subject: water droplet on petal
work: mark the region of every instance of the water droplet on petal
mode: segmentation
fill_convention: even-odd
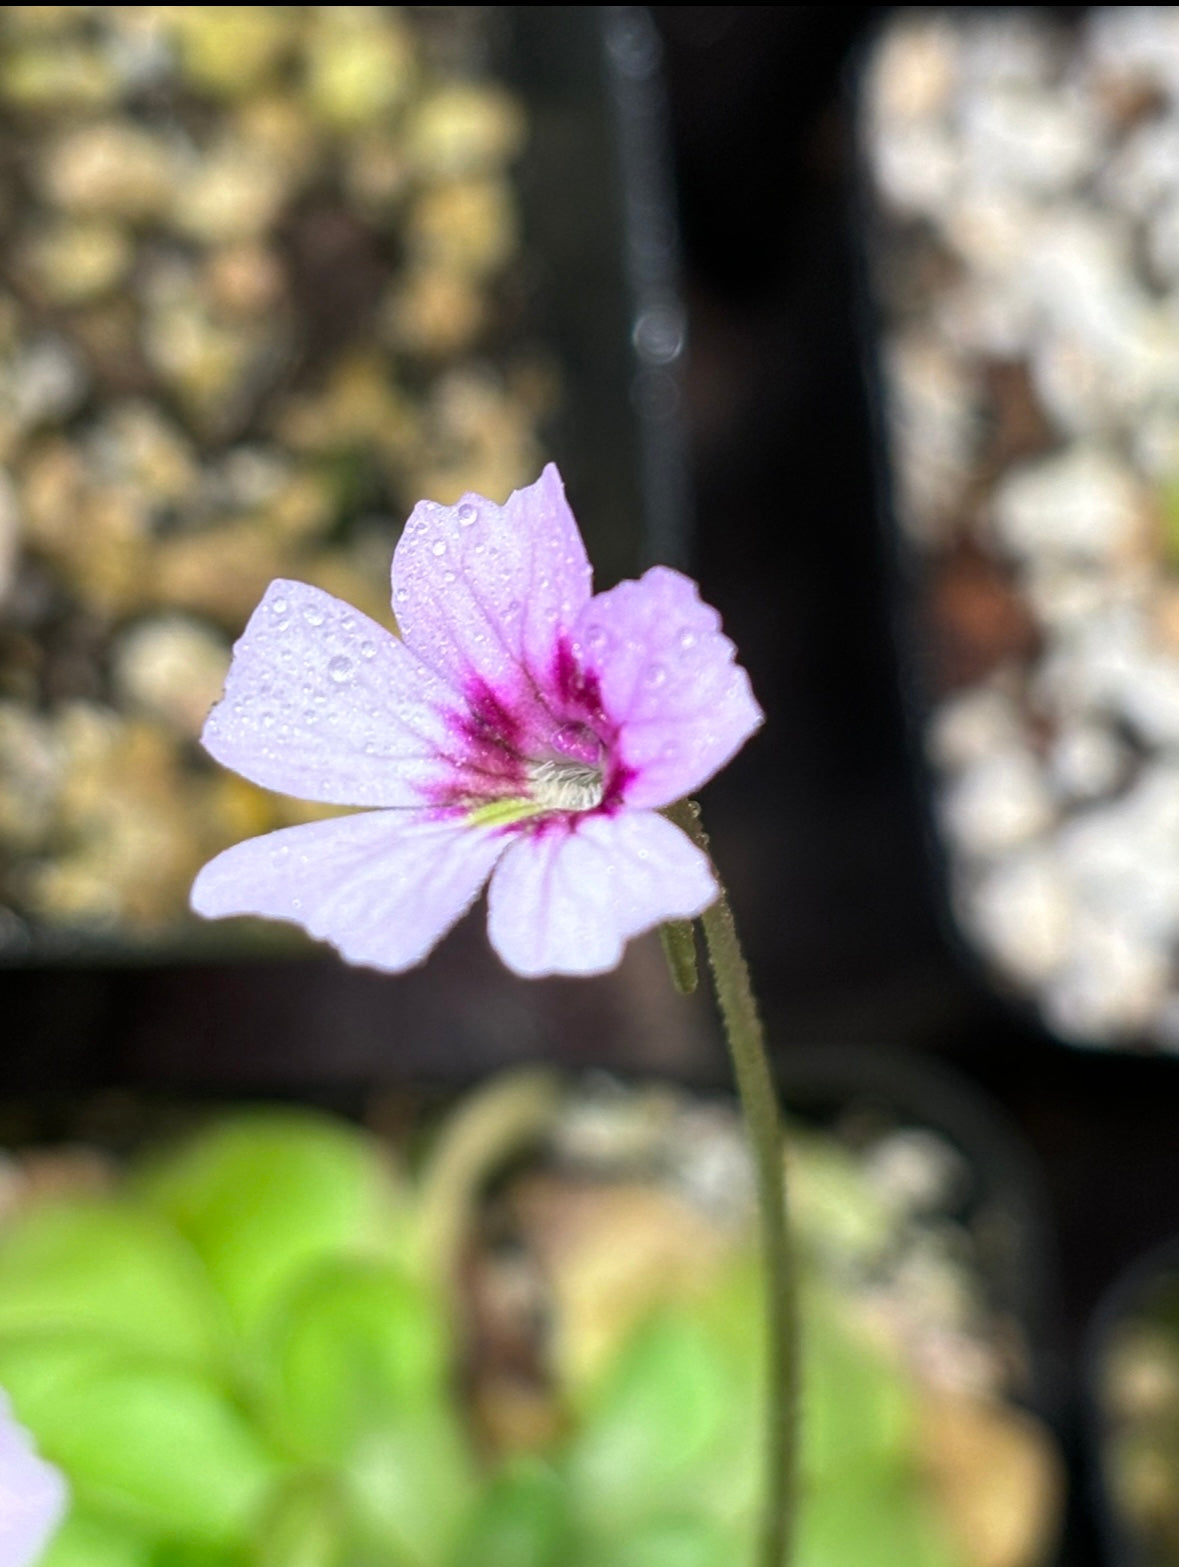
[[[366,640],[360,644],[359,651],[361,657],[366,660],[371,660],[376,654],[376,647],[372,642]]]
[[[696,644],[698,639],[696,633],[689,628],[684,627],[680,632],[677,639],[678,645],[682,650],[687,651],[693,648]]]
[[[476,506],[470,503],[464,503],[458,507],[457,514],[458,520],[461,526],[468,527],[475,523],[478,517],[478,510]]]
[[[593,624],[587,628],[585,639],[588,647],[595,651],[604,651],[610,643],[610,637],[605,628],[598,624]]]
[[[305,621],[310,627],[320,627],[324,622],[324,615],[321,609],[312,603],[304,606],[302,613]]]
[[[348,681],[352,676],[354,667],[351,659],[341,655],[337,655],[330,660],[327,667],[329,677],[338,684],[342,684]]]
[[[281,616],[286,614],[288,607],[288,601],[282,597],[278,597],[273,600],[271,606],[274,614]]]
[[[664,666],[658,663],[653,663],[644,671],[643,682],[648,688],[657,689],[667,681],[667,672]]]
[[[432,553],[437,557],[441,557],[446,554],[447,546],[445,540],[439,539],[434,542],[432,546]]]
[[[396,590],[395,597],[396,603],[402,603],[406,602],[409,596],[408,590],[404,587],[400,587]]]

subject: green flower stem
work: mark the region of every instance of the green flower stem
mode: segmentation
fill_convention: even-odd
[[[673,983],[678,993],[684,996],[694,994],[698,983],[696,956],[696,938],[693,922],[685,920],[668,921],[660,926],[660,935],[666,960]]]
[[[787,1221],[783,1134],[775,1087],[765,1047],[764,1033],[726,892],[719,876],[720,896],[701,918],[719,1009],[723,1020],[755,1164],[762,1240],[767,1334],[766,1487],[757,1567],[783,1567],[789,1561],[796,1495],[799,1376],[798,1313]],[[684,800],[664,813],[707,855],[710,849],[696,802]]]

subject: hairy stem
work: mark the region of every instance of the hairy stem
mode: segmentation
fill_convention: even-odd
[[[664,923],[659,929],[660,936],[673,985],[679,994],[687,996],[694,993],[698,983],[695,930],[692,921],[677,920]]]
[[[764,1032],[724,885],[719,876],[720,896],[701,918],[716,995],[731,1055],[755,1165],[762,1241],[767,1343],[767,1392],[765,1446],[765,1496],[757,1567],[783,1567],[789,1561],[796,1495],[799,1370],[797,1303],[787,1223],[783,1135],[774,1083],[765,1047]],[[707,854],[710,850],[695,801],[681,801],[664,813]]]

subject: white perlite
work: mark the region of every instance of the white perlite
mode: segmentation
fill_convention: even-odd
[[[1104,7],[1071,22],[1044,8],[908,10],[889,25],[868,75],[867,149],[884,218],[898,218],[896,253],[884,231],[883,291],[915,257],[928,288],[898,288],[884,353],[900,524],[933,573],[959,547],[994,564],[1026,609],[1035,636],[996,649],[973,683],[934,702],[924,736],[959,924],[995,972],[1038,1003],[1050,1027],[1077,1043],[1179,1046],[1179,7]]]

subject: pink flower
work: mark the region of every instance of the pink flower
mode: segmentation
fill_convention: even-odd
[[[348,961],[399,972],[420,962],[489,883],[490,942],[508,967],[522,975],[599,973],[616,966],[626,940],[669,919],[696,916],[718,895],[707,858],[658,811],[698,788],[735,753],[763,718],[716,615],[686,577],[661,566],[592,598],[590,567],[557,470],[550,465],[535,484],[514,493],[503,507],[471,493],[453,508],[423,500],[415,509],[393,556],[393,604],[401,638],[313,586],[282,580],[272,583],[236,647],[224,697],[207,720],[202,743],[215,758],[258,784],[309,800],[376,809],[276,832],[232,847],[203,868],[193,888],[192,907],[206,917],[252,914],[294,921],[334,945]]]
[[[5,1567],[33,1567],[40,1559],[64,1515],[68,1501],[66,1482],[59,1471],[36,1454],[29,1436],[10,1414],[7,1399],[0,1392],[0,1562]]]

